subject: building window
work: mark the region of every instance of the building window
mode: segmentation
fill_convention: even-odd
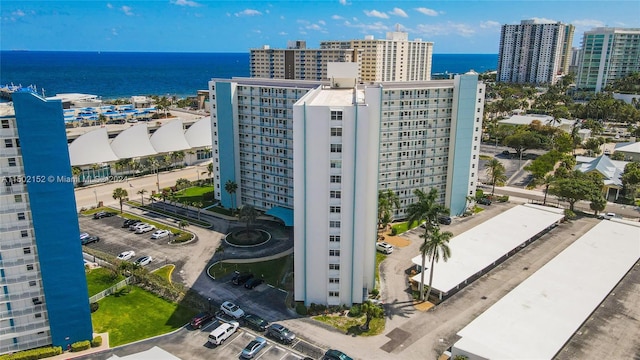
[[[339,206],[330,206],[330,213],[341,213],[341,207]]]
[[[329,297],[339,297],[339,291],[329,291]]]
[[[341,224],[340,221],[330,221],[329,224],[330,228],[340,228]]]
[[[34,269],[34,265],[32,264],[27,264],[26,267],[27,270],[30,271]]]
[[[24,255],[25,254],[29,254],[31,253],[31,249],[30,247],[27,247],[23,248]]]
[[[7,119],[1,121],[1,126],[3,129],[7,129],[10,128],[9,124],[9,120],[5,120]]]
[[[15,167],[16,165],[16,159],[14,158],[8,158],[8,165],[11,167]]]
[[[28,237],[28,231],[26,230],[22,230],[21,233],[21,237]]]
[[[341,121],[342,119],[343,114],[342,111],[331,111],[331,120],[337,120]]]
[[[338,264],[329,264],[329,269],[332,270],[340,270],[340,265]]]
[[[33,286],[32,287],[37,285],[37,282],[34,280],[30,281],[29,282],[29,286]]]
[[[341,176],[337,175],[331,175],[330,180],[331,183],[341,183]]]
[[[38,297],[34,297],[33,299],[32,297],[32,301],[34,305],[38,305],[42,304],[42,302]]]
[[[42,314],[40,313],[36,313],[35,316],[35,318],[41,318],[42,316]]]
[[[25,220],[26,218],[25,213],[21,212],[16,214],[18,215],[17,216],[18,220]]]
[[[335,250],[331,249],[333,250],[329,250],[329,256],[340,256],[340,250]]]
[[[333,278],[329,278],[329,283],[334,284],[339,284],[339,278],[335,278],[331,277]]]
[[[341,165],[342,161],[340,160],[331,160],[330,163],[330,167],[333,168],[341,168]]]
[[[342,144],[332,144],[330,145],[331,151],[331,153],[341,153],[342,151]]]
[[[340,127],[332,127],[331,130],[331,136],[342,136],[342,128]]]
[[[19,203],[23,202],[22,201],[22,195],[14,195],[14,202]]]
[[[341,191],[337,190],[331,190],[330,193],[330,198],[340,199],[341,197]]]
[[[340,242],[340,235],[330,235],[329,237],[329,241],[332,242]]]
[[[11,148],[13,147],[13,143],[12,139],[5,139],[5,147],[7,148]]]

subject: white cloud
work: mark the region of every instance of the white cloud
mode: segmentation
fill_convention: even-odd
[[[345,0],[339,0],[339,3],[342,5],[347,5],[347,1]]]
[[[114,28],[111,29],[111,34],[115,36],[118,36],[118,33],[116,29]]]
[[[107,8],[112,9],[113,7],[114,6],[110,3],[107,3]]]
[[[285,16],[280,16],[280,20],[285,20]]]
[[[255,16],[262,15],[262,13],[260,11],[252,9],[246,9],[242,11],[235,13],[236,18],[237,17],[246,16]]]
[[[584,19],[580,20],[575,20],[570,23],[574,25],[577,27],[587,27],[591,28],[600,27],[604,27],[605,25],[606,24],[602,21],[593,19]]]
[[[305,28],[309,30],[321,30],[322,28],[317,24],[311,24],[305,27]]]
[[[202,5],[194,1],[188,0],[173,0],[170,2],[176,5],[182,6],[197,7]]]
[[[123,11],[124,14],[128,16],[132,16],[135,14],[132,12],[132,8],[129,6],[124,5],[124,6],[121,7],[120,10]]]
[[[552,19],[544,18],[543,18],[534,17],[530,19],[533,20],[538,23],[556,23],[557,21]]]
[[[394,8],[393,11],[389,12],[389,14],[398,16],[402,17],[407,18],[408,16],[405,11],[399,8]]]
[[[326,25],[326,22],[322,20],[320,20],[319,19],[318,24],[322,25]]]
[[[388,15],[382,12],[375,10],[367,11],[369,10],[364,10],[365,15],[369,17],[375,17],[379,18],[388,19],[389,17]]]
[[[475,31],[472,27],[466,24],[461,23],[445,22],[447,23],[431,24],[419,24],[414,31],[416,33],[421,35],[425,37],[433,36],[450,35],[456,35],[464,37],[469,37],[473,35]]]
[[[268,9],[264,11],[266,12],[264,13],[269,14],[270,12],[270,10]]]
[[[19,9],[11,13],[14,16],[21,17],[25,16],[25,13],[21,10]]]
[[[415,10],[425,15],[432,16],[437,16],[438,14],[439,13],[435,10],[427,8],[421,7],[420,8],[416,8]]]
[[[278,35],[285,36],[289,34],[286,32],[279,32]]]
[[[331,18],[331,19],[336,20],[342,20],[345,19],[341,16],[337,15],[333,15]]]
[[[490,20],[488,20],[480,23],[480,27],[486,29],[499,27],[502,25],[498,22]]]

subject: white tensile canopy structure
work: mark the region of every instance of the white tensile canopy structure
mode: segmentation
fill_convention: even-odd
[[[167,123],[156,130],[154,134],[149,137],[147,125],[141,124],[128,128],[120,133],[110,142],[106,128],[101,128],[82,135],[73,141],[69,146],[70,157],[72,166],[79,166],[117,161],[121,159],[139,158],[177,151],[187,150],[193,148],[210,147],[212,144],[210,118],[204,118],[194,123],[185,133],[181,118]]]
[[[69,145],[70,162],[72,166],[77,166],[115,161],[119,160],[118,156],[115,154],[110,145],[106,128],[102,128],[88,132],[75,140]]]

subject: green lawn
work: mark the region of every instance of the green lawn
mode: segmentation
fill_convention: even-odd
[[[127,295],[122,292],[109,296],[99,301],[99,309],[92,314],[93,327],[95,332],[109,332],[109,345],[112,347],[163,334],[179,328],[188,322],[195,315],[196,311],[164,300],[149,292],[133,286]]]
[[[89,297],[90,297],[110,287],[125,279],[122,275],[118,275],[114,278],[112,276],[113,272],[108,269],[104,268],[96,268],[86,272],[86,275],[89,293]]]
[[[183,203],[187,203],[192,204],[195,202],[201,202],[203,207],[206,207],[213,204],[214,200],[214,187],[210,185],[208,186],[197,186],[191,187],[181,190],[176,193],[177,201]]]
[[[402,223],[398,223],[391,226],[391,228],[396,230],[396,234],[401,234],[419,225],[419,223],[415,222],[413,223],[411,227],[409,227],[407,222],[400,222]]]
[[[380,252],[376,251],[376,260],[375,275],[376,287],[378,287],[380,281],[379,280],[379,269],[381,262],[387,258],[387,255]]]
[[[359,327],[365,323],[366,317],[364,315],[358,318],[354,318],[346,316],[328,315],[313,316],[313,319],[327,324],[344,332],[345,333],[353,334],[363,336],[372,336],[377,335],[383,332],[385,327],[385,319],[381,318],[375,318],[370,321],[369,331],[363,332]]]
[[[219,263],[213,266],[208,269],[209,274],[217,279],[221,278],[236,271],[243,272],[251,272],[257,277],[263,276],[266,283],[278,287],[282,287],[281,282],[284,276],[288,271],[292,271],[293,262],[292,261],[292,254],[281,258],[262,262],[248,263]]]
[[[170,284],[172,283],[171,279],[171,275],[176,266],[173,265],[166,265],[154,271],[153,272],[153,273],[162,277]]]
[[[81,212],[82,215],[92,215],[98,212],[103,211],[109,211],[114,212],[115,210],[111,208],[102,206],[104,207],[93,208],[95,209],[89,209],[82,211]]]

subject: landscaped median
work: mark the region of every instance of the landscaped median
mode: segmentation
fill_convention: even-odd
[[[257,277],[262,277],[266,283],[279,288],[286,287],[285,284],[287,284],[286,277],[288,273],[293,271],[293,255],[289,254],[279,258],[265,261],[243,260],[236,259],[232,260],[225,260],[212,264],[207,270],[208,275],[213,279],[220,279],[236,271],[243,273],[248,272],[252,273]],[[255,261],[253,262],[245,262],[247,261]]]
[[[185,220],[192,224],[198,225],[205,228],[209,228],[213,225],[208,222],[181,215],[175,212],[170,211],[154,207],[147,204],[143,205],[139,202],[131,200],[126,202],[127,205],[141,209],[146,211],[153,212],[164,215],[168,217],[180,220]]]

